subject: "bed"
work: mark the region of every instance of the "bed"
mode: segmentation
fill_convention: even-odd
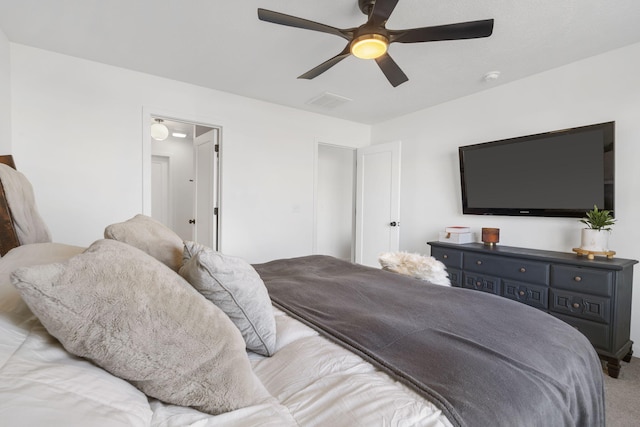
[[[0,250],[0,417],[5,425],[94,426],[604,426],[604,390],[601,364],[589,341],[573,328],[547,314],[503,298],[430,283],[403,275],[316,255],[251,265],[239,258],[219,253],[194,242],[182,242],[169,230],[143,215],[105,226],[105,233],[87,248],[54,242],[38,213],[29,187],[17,202],[9,193],[16,191],[8,176],[19,175],[11,158],[1,156],[0,163]],[[22,175],[18,186],[31,187]],[[30,211],[17,204],[34,204]]]

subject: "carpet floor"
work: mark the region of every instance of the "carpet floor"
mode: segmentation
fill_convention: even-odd
[[[615,379],[610,377],[605,373],[605,391],[606,423],[607,427],[627,427],[640,425],[640,358],[632,357],[630,363],[621,362],[622,367],[620,373],[619,378]]]

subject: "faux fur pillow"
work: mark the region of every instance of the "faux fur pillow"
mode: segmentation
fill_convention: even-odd
[[[65,262],[17,269],[12,276],[12,281],[28,305],[50,333],[60,341],[67,351],[90,360],[113,374],[130,382],[147,395],[172,404],[194,407],[203,412],[217,414],[262,402],[270,396],[252,371],[241,334],[224,313],[208,301],[177,274],[147,254],[129,245],[112,240],[99,240],[84,252]]]
[[[391,252],[380,255],[379,261],[383,269],[402,274],[407,275],[439,285],[450,286],[450,281],[444,264],[432,257],[413,253],[401,252]]]
[[[143,251],[162,262],[177,272],[181,266],[183,247],[183,241],[175,232],[160,222],[150,217],[140,214],[124,222],[107,226],[104,232],[104,237],[126,243]]]
[[[208,299],[224,311],[241,332],[246,343],[247,349],[266,356],[271,356],[275,350],[276,340],[276,325],[270,298],[267,290],[261,278],[252,266],[244,260],[240,258],[224,255],[207,247],[194,242],[185,242],[183,265],[180,271],[181,275]]]
[[[21,245],[33,243],[42,243],[51,242],[51,236],[48,228],[38,211],[32,186],[24,174],[4,164],[0,164],[0,177],[5,193],[18,240]]]

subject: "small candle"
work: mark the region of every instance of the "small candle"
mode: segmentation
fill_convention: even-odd
[[[492,246],[499,242],[499,228],[482,228],[482,242],[486,245]]]

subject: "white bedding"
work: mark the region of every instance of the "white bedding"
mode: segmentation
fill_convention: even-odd
[[[52,243],[24,245],[11,251],[0,260],[0,421],[5,426],[128,426],[243,426],[435,426],[451,426],[449,422],[435,406],[349,351],[329,341],[310,328],[274,308],[277,327],[276,353],[271,357],[248,353],[255,373],[273,397],[270,403],[253,406],[214,416],[190,408],[168,405],[148,397],[127,382],[113,376],[90,362],[71,355],[50,335],[33,315],[9,280],[10,273],[17,267],[61,261],[81,252],[84,248]]]

